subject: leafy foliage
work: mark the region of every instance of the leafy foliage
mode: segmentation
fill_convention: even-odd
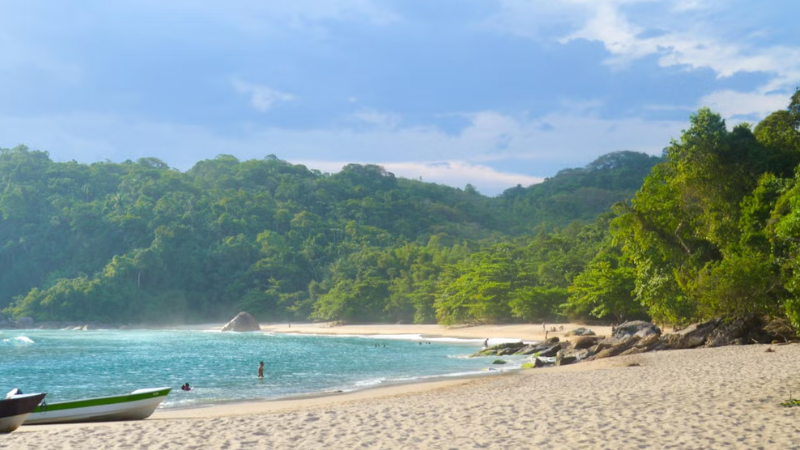
[[[785,110],[772,113],[754,128],[745,123],[729,130],[721,116],[704,107],[691,117],[690,126],[665,149],[662,159],[627,151],[605,155],[584,168],[566,170],[538,185],[512,188],[495,198],[482,196],[469,184],[464,190],[396,177],[379,166],[351,164],[335,175],[325,174],[269,156],[261,160],[240,161],[229,154],[198,163],[184,174],[151,157],[122,163],[54,163],[46,153],[21,147],[0,150],[0,308],[15,316],[31,316],[41,320],[99,320],[111,322],[145,322],[221,320],[243,308],[268,321],[303,320],[468,323],[545,320],[562,316],[613,321],[642,317],[676,324],[709,317],[757,314],[784,316],[800,329],[800,93],[796,92]]]
[[[14,316],[31,316],[41,320],[97,320],[113,322],[219,320],[245,308],[265,320],[323,320],[432,322],[462,317],[445,307],[443,292],[457,292],[462,284],[471,290],[459,293],[471,307],[464,320],[507,320],[552,314],[565,295],[568,279],[583,266],[558,267],[554,262],[543,276],[545,263],[524,247],[531,238],[516,238],[544,225],[503,198],[482,197],[471,185],[463,190],[396,177],[379,166],[350,164],[337,174],[325,174],[282,161],[270,154],[262,160],[240,161],[229,154],[198,163],[186,173],[177,172],[156,158],[144,158],[134,162],[84,164],[51,162],[47,153],[22,147],[0,150],[0,306]],[[544,184],[569,185],[569,189],[598,189],[602,177],[618,197],[632,194],[638,184],[628,179],[627,159],[640,161],[636,155],[602,157],[587,171],[592,177],[564,182],[562,174]],[[584,211],[559,218],[565,224],[587,217]],[[556,199],[564,190],[549,186],[548,195]]]

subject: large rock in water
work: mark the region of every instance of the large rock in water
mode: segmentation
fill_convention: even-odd
[[[246,312],[239,312],[232,320],[222,327],[221,331],[247,332],[252,331],[262,331],[257,321],[253,317],[253,316]]]

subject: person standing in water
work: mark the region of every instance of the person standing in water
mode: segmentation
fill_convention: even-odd
[[[264,367],[264,363],[265,362],[261,361],[257,371],[258,375],[258,378],[263,378]]]

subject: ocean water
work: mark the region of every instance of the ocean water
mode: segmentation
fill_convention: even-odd
[[[375,386],[468,375],[486,375],[516,368],[525,360],[521,357],[503,357],[510,363],[500,366],[491,364],[497,357],[468,358],[482,346],[482,340],[426,339],[415,336],[325,336],[261,333],[226,333],[203,331],[175,330],[140,331],[0,330],[0,395],[16,387],[26,393],[48,392],[47,401],[54,402],[120,394],[147,387],[172,386],[173,390],[161,406],[165,409],[200,406],[217,403],[274,399],[299,395],[311,395],[335,391],[351,391]],[[265,362],[265,378],[257,379],[257,368],[260,361]],[[187,381],[194,389],[189,392],[182,392],[179,387]]]

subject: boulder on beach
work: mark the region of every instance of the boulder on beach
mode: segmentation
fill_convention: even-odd
[[[240,312],[230,321],[222,327],[221,331],[225,332],[228,331],[240,332],[261,331],[261,329],[257,321],[253,317],[253,316],[246,312]]]
[[[738,345],[754,343],[759,343],[763,344],[770,343],[777,338],[779,342],[787,340],[767,331],[767,322],[764,317],[756,314],[750,314],[750,315],[733,319],[720,323],[708,336],[705,343],[705,347],[714,347],[730,345]]]
[[[639,320],[627,321],[616,327],[612,337],[618,340],[623,340],[630,336],[637,335],[640,339],[651,334],[661,335],[661,331],[658,326],[651,323]]]
[[[596,336],[579,336],[572,340],[572,344],[575,349],[582,349],[591,347],[597,344],[601,339]]]
[[[561,356],[557,358],[556,362],[556,366],[560,366],[572,364],[576,362],[577,362],[577,356],[568,355],[566,356]]]
[[[584,327],[579,327],[568,332],[567,335],[570,336],[592,336],[596,335],[592,330]]]

